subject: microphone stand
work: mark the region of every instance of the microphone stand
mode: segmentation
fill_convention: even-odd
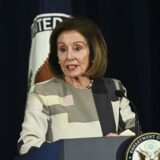
[[[140,124],[137,110],[133,102],[130,100],[125,96],[123,96],[129,100],[131,108],[133,108],[135,113],[135,132],[138,137],[141,133]]]

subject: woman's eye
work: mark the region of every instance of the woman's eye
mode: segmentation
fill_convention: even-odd
[[[75,48],[73,48],[77,51],[80,51],[82,48],[82,46],[75,46]]]
[[[66,48],[62,47],[61,47],[57,49],[61,52],[65,52],[66,50]]]

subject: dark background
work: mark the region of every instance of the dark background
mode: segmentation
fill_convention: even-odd
[[[134,102],[137,108],[143,132],[160,132],[160,107],[159,103],[160,89],[160,65],[158,55],[160,48],[160,14],[158,0],[99,0],[95,1],[87,0],[71,0],[72,16],[79,15],[88,17],[95,21],[100,27],[105,37],[109,50],[109,66],[105,76],[116,78],[121,80],[127,89],[129,98]],[[0,159],[11,160],[18,154],[17,152],[16,143],[19,137],[19,133],[21,129],[21,124],[23,120],[27,87],[28,62],[31,42],[30,29],[33,19],[40,11],[39,1],[43,1],[46,5],[50,0],[28,0],[26,1],[22,0],[12,1],[7,0],[3,1],[0,1],[0,37],[1,77],[0,89],[1,95],[0,118],[0,147]],[[61,2],[60,6],[65,8],[66,4]],[[64,0],[67,4],[69,1]],[[45,6],[42,2],[41,5]],[[57,3],[60,3],[56,0]]]

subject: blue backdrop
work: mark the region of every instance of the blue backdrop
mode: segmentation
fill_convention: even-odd
[[[0,129],[1,143],[1,159],[10,160],[17,155],[16,143],[21,129],[21,124],[23,120],[25,105],[27,86],[28,63],[31,41],[31,37],[30,28],[34,17],[38,14],[48,11],[69,13],[69,14],[88,17],[95,21],[100,27],[105,37],[109,50],[109,66],[105,76],[120,79],[127,88],[129,97],[136,105],[139,115],[142,128],[144,132],[149,132],[151,131],[160,132],[159,124],[160,120],[159,90],[160,88],[160,65],[158,57],[158,53],[160,52],[160,29],[160,12],[158,6],[158,0],[129,0],[131,1],[123,0],[99,0],[93,2],[89,0],[56,0],[12,1],[6,0],[0,2],[0,22],[0,40],[1,46],[0,50],[1,62],[1,98],[0,121],[1,125]]]

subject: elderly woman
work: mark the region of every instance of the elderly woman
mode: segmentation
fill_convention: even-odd
[[[135,123],[135,114],[132,112],[127,99],[119,97],[114,93],[116,89],[121,90],[125,92],[125,89],[119,80],[107,78],[103,78],[107,65],[107,47],[101,32],[95,23],[86,18],[75,17],[77,18],[67,19],[57,25],[57,26],[53,31],[50,38],[50,53],[49,60],[51,68],[54,74],[54,78],[41,83],[37,83],[29,94],[26,106],[25,116],[19,141],[18,140],[20,154],[26,153],[33,147],[39,147],[46,142],[53,142],[62,139],[74,138],[93,137],[100,137],[108,135],[118,135],[118,133],[128,128],[134,131]]]

